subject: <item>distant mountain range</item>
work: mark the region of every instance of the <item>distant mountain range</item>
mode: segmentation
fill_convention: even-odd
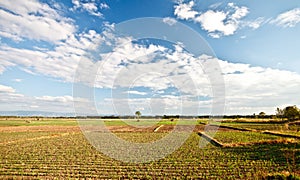
[[[52,117],[73,117],[76,115],[73,113],[64,113],[54,112],[38,111],[0,111],[0,116],[35,116]]]

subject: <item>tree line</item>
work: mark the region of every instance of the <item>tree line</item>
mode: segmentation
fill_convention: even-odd
[[[288,106],[283,109],[277,108],[276,110],[276,114],[277,118],[285,119],[283,118],[285,118],[289,120],[296,120],[300,118],[300,112],[299,108],[295,105],[293,106]]]

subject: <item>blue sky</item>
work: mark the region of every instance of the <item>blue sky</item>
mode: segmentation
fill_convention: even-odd
[[[231,114],[253,114],[262,111],[274,115],[276,107],[284,107],[288,105],[300,105],[299,91],[300,87],[300,41],[299,37],[300,27],[300,2],[296,0],[267,0],[263,2],[241,0],[237,1],[179,0],[113,0],[109,1],[95,0],[83,1],[77,0],[61,1],[15,0],[17,1],[1,0],[0,5],[0,111],[45,111],[61,113],[112,114],[132,115],[137,109],[146,115],[179,114],[186,115],[218,113]],[[164,38],[164,27],[176,28],[186,26],[204,40],[199,44],[199,49],[207,46],[215,53],[193,54],[189,49],[187,42],[170,42],[165,39],[134,39],[134,37],[118,34],[118,28],[131,28],[121,24],[129,20],[136,24],[133,34],[149,31],[160,33]],[[161,24],[157,26],[142,26],[136,18],[155,17]],[[220,67],[221,81],[211,82],[212,66]],[[77,83],[92,89],[92,94],[78,95]],[[180,33],[173,36],[185,39],[189,35]],[[143,22],[149,23],[149,19],[142,19]],[[92,59],[88,54],[92,52],[94,53]],[[217,90],[223,92],[218,96]]]

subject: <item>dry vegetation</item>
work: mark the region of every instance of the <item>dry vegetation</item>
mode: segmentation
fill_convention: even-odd
[[[1,154],[0,165],[0,178],[32,178],[45,179],[60,178],[64,179],[75,178],[118,179],[123,178],[130,179],[134,178],[145,179],[172,178],[223,179],[258,179],[280,177],[294,177],[300,174],[300,144],[298,138],[288,138],[275,135],[261,133],[268,128],[262,124],[260,129],[258,124],[250,126],[236,123],[227,125],[242,128],[247,128],[258,127],[254,129],[259,131],[240,131],[236,129],[226,128],[226,126],[220,127],[215,135],[206,140],[201,138],[197,132],[204,132],[209,138],[211,131],[205,131],[205,125],[197,125],[190,137],[183,146],[165,158],[154,162],[138,164],[128,163],[121,162],[110,158],[99,152],[85,139],[76,123],[71,119],[51,119],[31,120],[30,125],[23,125],[24,119],[1,120],[8,121],[0,126],[0,150]],[[140,129],[120,124],[120,122],[110,122],[109,129],[119,137],[125,140],[135,142],[149,142],[154,141],[163,137],[175,127],[167,122],[162,124]],[[199,148],[199,142],[209,140],[216,140],[223,146],[219,147],[213,143],[209,143],[203,148]],[[275,125],[270,127],[272,131],[281,129]],[[182,124],[179,128],[184,131],[186,125]],[[157,131],[153,131],[158,127],[160,127]]]

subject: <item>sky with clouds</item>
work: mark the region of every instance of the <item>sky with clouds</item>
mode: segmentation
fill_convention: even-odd
[[[241,0],[237,1],[193,0],[129,0],[70,0],[66,1],[10,0],[0,0],[0,111],[44,111],[60,113],[70,113],[110,115],[114,114],[133,115],[138,109],[145,115],[179,114],[184,115],[207,114],[251,114],[263,111],[274,115],[276,107],[282,108],[289,105],[300,105],[300,50],[300,2],[296,0],[267,0],[263,2]],[[169,34],[175,29],[185,26],[202,38],[201,44],[189,44],[180,40],[192,38],[181,32],[174,35],[175,42],[168,41]],[[136,34],[143,32],[162,34],[161,39],[149,38],[138,39],[131,34],[120,34],[118,30],[129,20],[138,24],[129,24],[132,31]],[[154,16],[162,25],[149,26],[148,19],[135,21],[132,20]],[[204,53],[196,54],[190,51],[190,47],[199,49],[208,48]],[[80,91],[80,87],[89,89]]]

